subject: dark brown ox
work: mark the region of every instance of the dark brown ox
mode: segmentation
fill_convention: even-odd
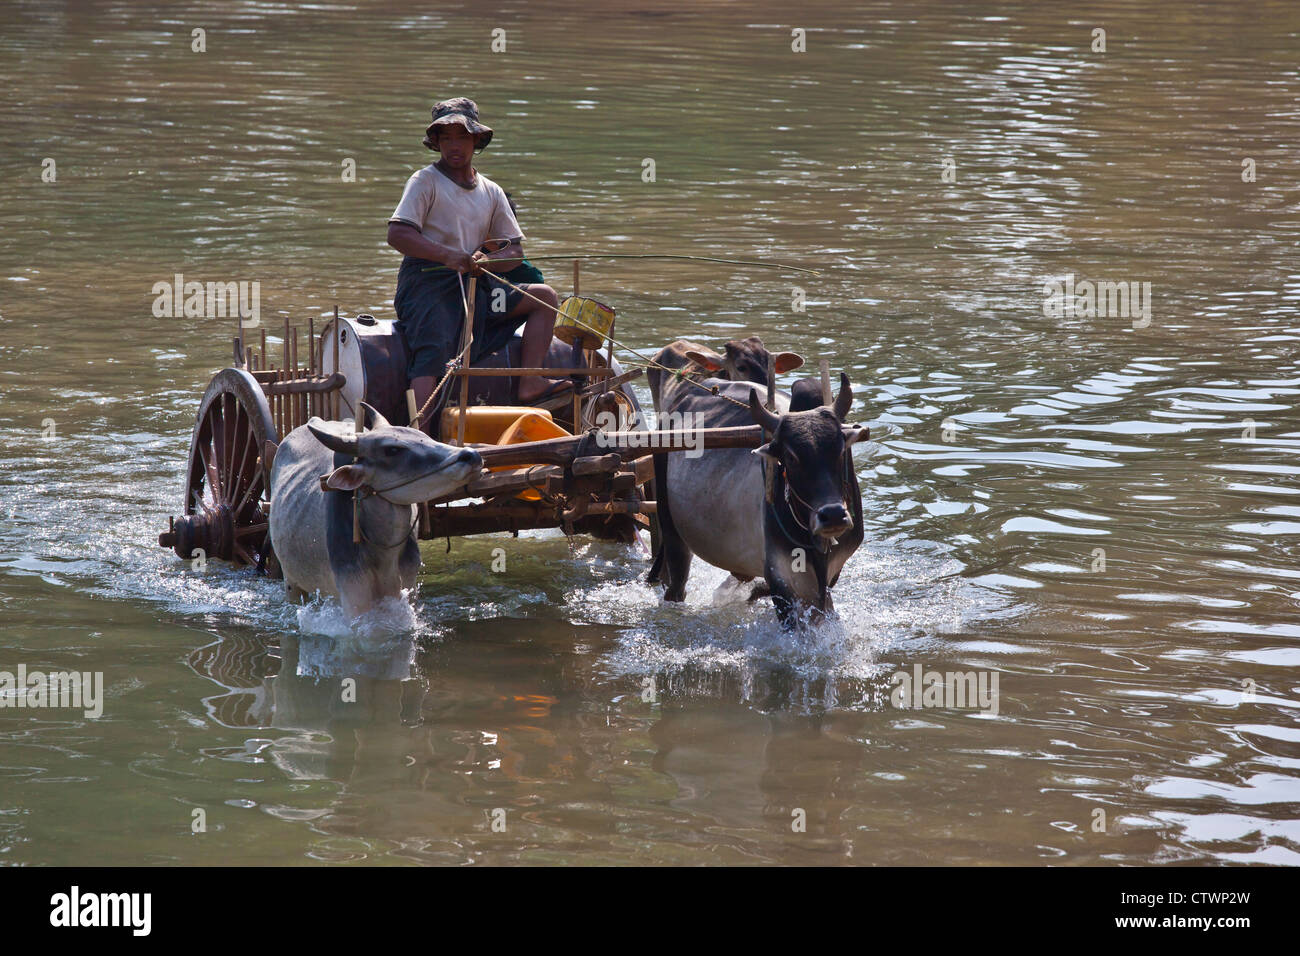
[[[844,564],[863,540],[861,496],[852,461],[852,443],[867,437],[867,429],[843,424],[852,402],[851,385],[844,374],[835,404],[791,413],[789,396],[777,392],[775,414],[763,408],[767,387],[754,381],[759,369],[766,379],[766,350],[757,338],[727,344],[737,361],[716,360],[721,373],[745,375],[748,380],[697,377],[696,369],[709,354],[688,343],[678,342],[661,351],[655,360],[699,381],[702,389],[660,370],[651,379],[662,426],[721,427],[760,423],[771,432],[771,441],[752,452],[741,449],[710,450],[697,457],[678,453],[656,456],[656,491],[661,540],[648,580],[665,583],[665,600],[683,601],[691,561],[695,555],[745,581],[763,577],[767,586],[755,588],[754,597],[770,593],[784,626],[794,626],[806,610],[818,617],[833,610],[830,592]],[[778,368],[797,368],[803,359],[783,352]],[[753,361],[760,348],[761,362]]]

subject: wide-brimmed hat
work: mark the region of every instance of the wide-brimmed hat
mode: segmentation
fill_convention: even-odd
[[[432,123],[428,126],[423,143],[429,150],[438,151],[435,135],[435,128],[444,125],[462,125],[476,137],[476,149],[481,150],[487,147],[493,136],[493,130],[479,121],[477,105],[468,97],[456,97],[451,99],[437,103],[432,109]]]

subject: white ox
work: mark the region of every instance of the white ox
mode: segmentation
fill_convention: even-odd
[[[481,471],[482,459],[476,452],[439,443],[414,428],[392,426],[371,406],[361,403],[359,416],[362,431],[355,432],[351,423],[313,419],[289,433],[275,451],[271,478],[270,537],[284,576],[288,597],[294,601],[316,592],[337,597],[348,619],[355,619],[384,598],[397,596],[414,585],[421,563],[415,528],[418,503],[453,492]],[[354,504],[356,497],[360,542],[353,542]],[[329,492],[322,489],[320,479],[325,475]]]

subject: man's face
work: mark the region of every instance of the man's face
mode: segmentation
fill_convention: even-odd
[[[442,155],[450,167],[457,168],[468,166],[471,160],[476,143],[476,137],[461,124],[440,126],[437,130],[437,144]]]

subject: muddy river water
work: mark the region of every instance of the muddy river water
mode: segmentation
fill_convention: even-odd
[[[430,13],[399,4],[17,2],[0,11],[0,436],[0,670],[102,672],[102,714],[0,707],[0,863],[895,863],[1011,864],[1300,863],[1300,281],[1296,144],[1300,136],[1300,7],[1293,3],[1076,3],[740,4],[676,2],[438,4]],[[667,253],[781,261],[824,269],[820,278],[680,260],[603,260],[584,264],[583,289],[618,308],[621,339],[643,351],[685,335],[716,346],[743,331],[847,371],[874,439],[856,450],[868,536],[835,590],[839,619],[806,634],[783,634],[771,606],[715,598],[724,573],[696,563],[686,604],[666,606],[647,584],[645,551],[547,532],[429,542],[409,633],[353,638],[328,603],[288,607],[275,582],[215,561],[198,570],[155,543],[179,502],[190,428],[206,381],[229,360],[229,322],[152,315],[153,285],[175,276],[258,283],[267,328],[342,311],[390,317],[398,261],[383,232],[408,174],[432,158],[420,143],[433,100],[470,94],[497,135],[477,165],[513,193],[532,253]],[[997,678],[996,707],[897,706],[892,675],[917,669]],[[550,282],[569,292],[569,262],[538,259]],[[340,677],[356,679],[356,701],[341,701]],[[1091,310],[1083,289],[1114,283]]]

